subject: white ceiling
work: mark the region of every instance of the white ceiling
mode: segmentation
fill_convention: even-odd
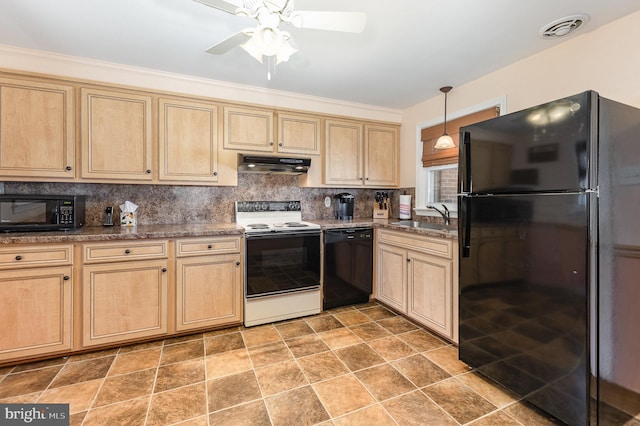
[[[255,20],[235,16],[190,0],[0,0],[0,44],[39,50],[236,83],[384,107],[402,109],[438,95],[440,86],[449,85],[457,86],[617,19],[640,9],[640,1],[633,0],[295,0],[295,10],[336,10],[363,11],[368,17],[364,32],[356,34],[287,27],[305,58],[293,56],[289,62],[278,65],[271,81],[266,78],[267,66],[259,63],[240,48],[235,48],[223,55],[212,55],[204,52],[208,47],[245,28],[254,26]],[[537,32],[553,20],[579,13],[590,15],[590,21],[567,39],[542,40]]]

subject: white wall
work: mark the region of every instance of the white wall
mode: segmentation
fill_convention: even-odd
[[[457,111],[468,109],[491,100],[506,97],[506,113],[515,111],[587,90],[595,90],[605,97],[640,108],[640,12],[636,12],[593,31],[584,33],[544,51],[452,90],[448,96],[448,116],[455,116]],[[443,119],[443,97],[440,95],[403,111],[401,137],[401,187],[415,187],[417,128],[424,123]]]

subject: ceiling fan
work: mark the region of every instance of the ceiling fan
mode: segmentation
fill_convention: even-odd
[[[208,48],[206,52],[214,54],[222,54],[239,45],[258,61],[263,63],[263,56],[270,58],[275,57],[276,63],[286,62],[297,50],[289,33],[278,28],[281,23],[289,24],[299,28],[316,29],[357,33],[362,32],[366,23],[366,14],[359,12],[333,11],[294,11],[294,0],[193,0],[199,3],[239,16],[255,18],[259,24],[254,28],[247,28]]]

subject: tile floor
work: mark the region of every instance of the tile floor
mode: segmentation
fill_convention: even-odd
[[[238,327],[10,367],[0,368],[0,403],[70,403],[71,425],[313,425],[478,425],[546,425],[554,422],[523,403],[514,395],[479,376],[458,360],[456,347],[375,303],[334,309],[315,316],[249,328]]]

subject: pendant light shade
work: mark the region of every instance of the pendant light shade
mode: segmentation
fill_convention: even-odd
[[[455,144],[451,136],[448,135],[446,130],[447,120],[447,96],[448,92],[452,89],[452,86],[447,86],[440,88],[440,91],[445,94],[445,99],[444,122],[444,131],[443,135],[439,137],[434,147],[436,149],[446,149],[455,148]]]

